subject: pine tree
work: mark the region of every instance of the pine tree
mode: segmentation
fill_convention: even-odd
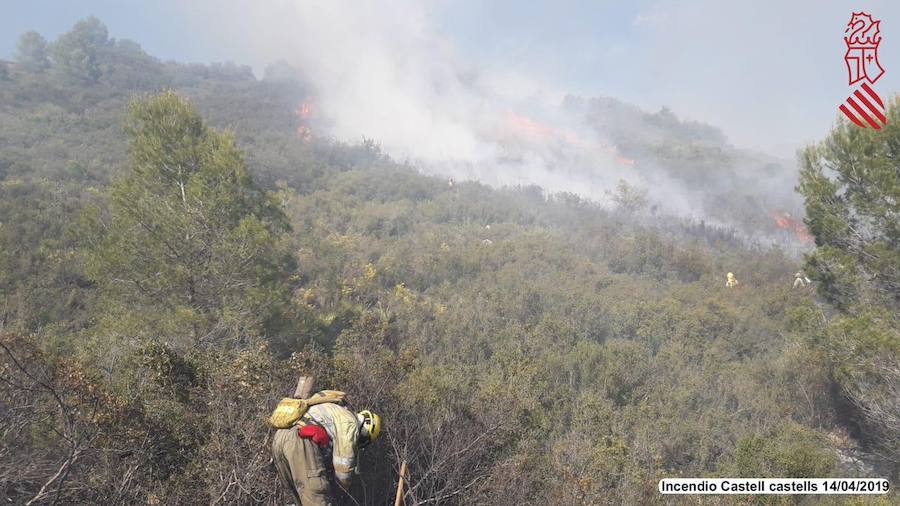
[[[98,81],[101,75],[100,57],[103,52],[113,45],[113,41],[109,39],[106,26],[95,17],[90,17],[77,22],[71,31],[60,36],[50,47],[50,51],[53,61],[55,70],[65,77],[88,83],[94,83]]]
[[[290,229],[284,214],[269,195],[254,184],[231,134],[210,129],[188,101],[170,91],[134,102],[129,107],[126,131],[129,137],[130,171],[112,184],[108,194],[108,209],[87,214],[92,243],[87,254],[87,272],[99,285],[109,306],[107,323],[133,332],[177,338],[193,343],[236,340],[264,333],[266,322],[288,296],[284,281],[293,265],[283,245],[282,236]]]
[[[803,154],[799,190],[806,199],[806,222],[816,241],[817,248],[806,258],[806,271],[818,284],[819,293],[841,312],[829,322],[825,344],[833,360],[835,375],[848,397],[856,406],[862,422],[890,457],[900,463],[900,366],[900,99],[895,99],[888,105],[887,124],[881,130],[863,129],[842,120],[821,144],[807,148]]]
[[[49,67],[49,62],[47,54],[47,41],[37,32],[33,31],[29,31],[22,34],[19,38],[16,50],[16,60],[22,67],[32,71],[39,71]]]

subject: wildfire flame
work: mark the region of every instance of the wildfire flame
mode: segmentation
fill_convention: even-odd
[[[534,119],[516,113],[511,111],[507,111],[504,118],[508,130],[514,135],[531,140],[542,140],[549,141],[556,140],[561,137],[560,132],[553,128],[542,124]]]
[[[778,210],[773,210],[771,213],[776,225],[780,228],[792,232],[802,243],[809,244],[813,243],[814,239],[805,226],[802,221],[794,218],[788,213]]]
[[[295,113],[300,119],[307,119],[310,114],[310,104],[304,100],[298,107]]]
[[[311,113],[311,106],[309,102],[305,100],[299,105],[295,111],[295,114],[299,119],[301,123],[296,129],[296,133],[299,138],[304,141],[310,141],[312,138],[312,131],[307,123]]]
[[[506,131],[516,138],[528,142],[559,143],[567,144],[582,149],[600,150],[612,156],[618,164],[628,167],[635,166],[635,160],[624,157],[615,147],[607,144],[586,140],[573,131],[544,124],[530,117],[507,110],[503,121]]]
[[[625,157],[621,155],[617,155],[616,159],[619,164],[625,166],[632,166],[635,164],[635,160],[626,158]]]

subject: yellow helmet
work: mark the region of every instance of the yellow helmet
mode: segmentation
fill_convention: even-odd
[[[381,430],[381,424],[380,417],[376,414],[368,410],[364,410],[357,413],[362,419],[362,425],[366,430],[368,435],[369,443],[374,442],[379,437]]]
[[[727,274],[727,278],[732,278],[734,277],[733,273],[729,272]]]

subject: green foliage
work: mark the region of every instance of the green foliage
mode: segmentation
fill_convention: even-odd
[[[191,360],[182,356],[170,346],[156,342],[151,342],[139,351],[142,367],[150,372],[150,379],[154,380],[159,387],[171,390],[177,399],[183,402],[187,400],[190,389],[201,383],[202,373],[198,365]]]
[[[900,386],[900,277],[900,174],[897,163],[900,147],[900,99],[894,98],[887,107],[888,124],[880,130],[861,129],[845,121],[840,122],[823,142],[804,151],[799,191],[806,197],[807,223],[816,240],[817,249],[806,257],[806,272],[819,283],[819,293],[841,312],[828,325],[824,339],[817,343],[826,350],[834,365],[836,378],[854,406],[856,415],[865,426],[873,444],[880,445],[892,461],[900,461],[900,438],[896,429],[900,423],[900,408],[895,399]]]
[[[22,34],[19,38],[17,45],[15,58],[19,65],[28,70],[33,71],[40,71],[45,69],[49,66],[47,42],[40,34],[34,31],[29,31]]]
[[[287,296],[285,281],[292,266],[282,247],[281,236],[289,227],[280,209],[251,179],[231,134],[211,131],[189,103],[170,91],[161,95],[135,101],[129,108],[128,128],[131,171],[110,187],[108,212],[96,207],[87,217],[90,247],[86,259],[87,272],[110,301],[128,300],[127,305],[113,305],[110,325],[126,324],[132,332],[144,333],[150,328],[165,329],[171,338],[189,339],[191,343],[233,341],[261,334]]]
[[[829,477],[834,469],[836,458],[828,449],[822,436],[802,427],[789,425],[782,430],[771,434],[747,436],[738,440],[735,448],[734,463],[736,476],[745,477],[771,477],[796,478]]]
[[[900,194],[900,179],[896,159],[900,150],[900,126],[891,121],[900,118],[900,101],[894,99],[887,105],[888,124],[881,130],[861,129],[847,122],[841,122],[826,140],[817,146],[809,147],[804,153],[799,190],[807,199],[807,220],[810,232],[815,236],[818,248],[807,260],[808,271],[820,284],[820,293],[838,306],[845,309],[858,304],[886,303],[897,304],[900,300]]]
[[[646,190],[641,190],[633,188],[625,180],[620,180],[617,184],[615,192],[606,192],[615,204],[619,210],[629,213],[635,213],[643,210],[648,206],[647,194]]]
[[[68,224],[75,220],[80,206],[77,195],[48,181],[29,182],[17,179],[0,180],[0,247],[0,327],[23,332],[33,332],[43,327],[65,326],[77,326],[91,297],[87,291],[89,284],[75,261],[76,240],[67,230]]]
[[[66,78],[89,83],[94,83],[99,80],[101,73],[99,54],[111,45],[106,26],[95,17],[90,17],[77,22],[71,31],[59,37],[50,47],[50,54],[53,60],[54,69]]]

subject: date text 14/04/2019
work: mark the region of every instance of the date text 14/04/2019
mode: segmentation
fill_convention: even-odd
[[[660,481],[658,487],[660,493],[665,494],[884,494],[890,490],[890,484],[887,479],[857,478],[711,478],[707,479],[697,478],[668,478]]]

